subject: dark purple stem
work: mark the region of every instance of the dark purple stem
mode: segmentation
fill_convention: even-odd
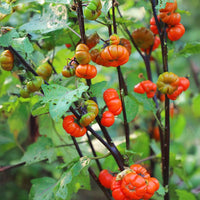
[[[98,139],[111,153],[116,161],[116,162],[118,165],[121,171],[125,170],[124,169],[124,165],[121,159],[121,154],[119,154],[117,148],[116,150],[115,146],[111,146],[106,142],[103,140],[101,136],[96,133],[90,126],[85,127],[92,133],[92,135]],[[80,117],[78,113],[72,108],[74,107],[70,107],[70,111],[78,118],[76,119],[80,119]]]
[[[169,183],[169,168],[170,140],[170,125],[169,108],[169,104],[170,102],[166,94],[165,97],[165,124],[164,135],[162,132],[161,127],[160,130],[161,142],[162,162],[162,169],[163,181],[164,187],[167,187]],[[163,63],[163,70],[164,72],[168,72],[168,59],[167,52],[168,54],[167,47],[167,38],[166,27],[167,25],[165,24],[164,30],[161,30],[160,25],[157,18],[155,6],[156,6],[155,1],[156,0],[151,0],[152,7],[153,13],[156,23],[158,29],[161,42],[161,46]],[[169,200],[169,190],[165,193],[164,200]]]
[[[79,26],[81,38],[82,43],[84,43],[85,45],[86,41],[85,31],[84,22],[83,11],[82,6],[82,2],[81,0],[77,0],[78,5],[77,12],[79,24]]]
[[[30,71],[33,75],[38,76],[38,74],[36,72],[25,60],[12,46],[9,46],[8,49],[15,55],[17,56],[20,61],[25,67],[28,71]],[[44,80],[45,84],[50,85],[45,81]]]
[[[97,155],[93,145],[90,137],[88,133],[89,132],[86,133],[88,140],[88,142],[92,151],[93,156],[96,157],[97,157]],[[100,172],[102,169],[101,165],[98,159],[95,159],[97,165],[99,169]]]
[[[122,110],[124,122],[125,137],[126,141],[126,148],[129,149],[130,149],[130,130],[129,125],[127,120],[126,109],[125,105],[124,98],[121,92],[122,92],[123,89],[125,95],[128,95],[128,91],[126,85],[121,71],[121,67],[119,65],[117,68],[119,84],[120,92],[120,97],[122,104],[122,106],[123,110]],[[113,25],[114,33],[117,34],[117,27],[115,15],[115,0],[112,0],[112,9]]]

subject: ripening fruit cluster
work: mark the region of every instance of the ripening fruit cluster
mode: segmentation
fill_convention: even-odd
[[[63,120],[63,127],[65,131],[69,134],[74,137],[80,137],[84,135],[85,135],[85,134],[87,130],[85,127],[81,127],[78,123],[78,122],[77,118],[73,115],[70,115],[66,116]]]
[[[99,180],[102,185],[106,188],[111,189],[113,198],[116,200],[138,200],[142,199],[146,200],[150,199],[159,188],[159,183],[157,179],[153,177],[150,176],[146,169],[139,164],[133,164],[128,168],[114,176],[107,170],[105,169],[100,172],[99,176]]]
[[[176,100],[179,95],[184,91],[185,91],[189,88],[190,84],[189,79],[184,77],[179,77],[175,74],[171,72],[163,72],[158,78],[157,84],[158,90],[162,93],[167,94],[167,97],[172,100]]]
[[[121,113],[122,109],[122,104],[118,94],[116,90],[112,88],[110,88],[106,90],[103,95],[104,100],[108,108],[108,111],[105,111],[102,116],[101,120],[101,124],[104,126],[109,127],[113,125],[115,121],[115,120],[114,116],[119,115]]]
[[[26,98],[30,97],[31,93],[33,93],[40,90],[42,85],[43,83],[44,85],[44,81],[48,81],[52,73],[52,68],[50,64],[48,63],[43,63],[45,64],[41,64],[36,70],[36,73],[40,76],[37,76],[32,80],[27,81],[25,86],[23,86],[20,90],[20,96],[24,98]]]
[[[74,56],[69,63],[65,66],[64,67],[62,71],[62,75],[65,77],[71,77],[75,75],[80,78],[91,79],[95,77],[97,73],[97,70],[95,66],[88,63],[91,61],[91,56],[89,50],[98,44],[99,40],[100,39],[98,34],[96,33],[93,34],[86,38],[86,44],[78,44],[76,47],[75,54]]]
[[[30,97],[30,94],[34,92],[39,91],[41,88],[41,86],[44,82],[44,80],[47,81],[51,75],[52,73],[52,68],[49,63],[45,63],[41,65],[36,69],[36,73],[40,76],[35,77],[34,80],[27,81],[25,86],[23,86],[20,90],[20,96],[24,98],[26,98]],[[13,69],[14,63],[14,57],[12,53],[8,50],[6,50],[2,52],[0,56],[0,64],[2,69],[6,71],[10,71]]]
[[[115,67],[125,64],[129,60],[129,56],[131,53],[131,46],[130,41],[124,38],[120,38],[116,35],[115,34],[111,36],[110,37],[110,43],[105,45],[101,50],[97,49],[90,50],[94,47],[99,43],[100,38],[98,34],[96,33],[93,34],[86,38],[86,44],[78,44],[76,47],[75,54],[74,56],[69,63],[65,66],[64,67],[62,71],[62,75],[65,77],[70,77],[75,75],[80,78],[91,79],[95,77],[97,73],[97,70],[95,66],[88,63],[91,61],[91,60],[97,64],[108,67],[112,66]]]
[[[88,100],[86,101],[85,101],[83,106],[82,109],[84,109],[84,113],[79,120],[73,115],[66,116],[63,120],[63,127],[66,132],[72,136],[76,137],[80,137],[84,135],[86,135],[85,134],[87,130],[88,129],[84,128],[91,124],[95,119],[98,114],[99,111],[98,106],[93,100]]]
[[[184,35],[185,31],[185,27],[180,23],[181,19],[181,15],[177,12],[175,12],[177,8],[177,2],[178,1],[174,0],[174,2],[167,2],[165,8],[163,8],[159,10],[158,21],[161,22],[161,21],[166,24],[167,24],[168,28],[166,29],[169,40],[174,41],[178,40]],[[150,21],[150,27],[151,31],[155,34],[158,34],[158,30],[156,24],[155,18],[153,16]]]
[[[134,86],[134,92],[141,94],[147,93],[146,94],[148,98],[150,98],[154,97],[155,94],[157,89],[163,94],[167,94],[167,97],[172,100],[176,100],[179,95],[184,91],[186,91],[189,87],[190,83],[188,78],[183,77],[179,77],[175,74],[171,72],[164,72],[159,76],[156,84],[149,80],[143,81]]]
[[[123,38],[120,39],[117,35],[111,35],[110,38],[110,44],[105,47],[106,48],[100,49],[93,49],[91,52],[91,57],[92,61],[98,64],[103,66],[108,67],[112,66],[113,67],[117,67],[124,64],[128,62],[130,53],[131,53],[131,45],[129,41]]]
[[[149,80],[144,80],[146,81],[143,81],[139,83],[136,86],[135,84],[134,91],[134,92],[142,94],[146,93],[147,97],[150,98],[154,97],[154,96],[156,92],[157,88],[156,84]]]

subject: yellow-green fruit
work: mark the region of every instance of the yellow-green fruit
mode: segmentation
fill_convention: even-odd
[[[161,74],[160,75],[158,78],[157,85],[156,83],[158,90],[162,93],[167,94],[171,94],[176,90],[177,90],[179,83],[179,77],[175,74],[171,72],[165,72]]]
[[[29,81],[27,84],[27,89],[29,92],[33,92],[38,91],[40,90],[41,86],[44,82],[43,78],[39,76],[37,76],[35,80]]]
[[[20,96],[24,98],[29,98],[30,97],[30,93],[27,88],[26,86],[25,88],[21,88],[20,92]]]
[[[38,75],[42,77],[44,80],[48,80],[52,73],[52,68],[50,64],[46,63],[45,63],[41,65],[37,68],[37,70],[36,71]]]
[[[13,69],[14,63],[14,57],[12,53],[8,50],[5,50],[5,52],[4,50],[0,56],[0,64],[2,68],[3,69],[7,71],[11,71]]]

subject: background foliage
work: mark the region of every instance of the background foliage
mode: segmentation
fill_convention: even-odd
[[[13,199],[20,200],[31,199],[35,200],[46,199],[76,199],[93,198],[97,199],[95,191],[98,191],[99,199],[103,199],[101,192],[96,188],[92,188],[95,192],[83,192],[73,195],[80,189],[90,190],[90,181],[87,169],[91,166],[96,167],[95,162],[89,159],[91,153],[85,137],[78,140],[86,157],[80,159],[72,143],[71,139],[62,128],[62,122],[60,118],[69,107],[70,103],[80,98],[82,93],[88,89],[83,79],[79,81],[80,86],[76,89],[74,77],[67,79],[62,77],[61,72],[63,67],[74,54],[75,45],[81,39],[70,30],[71,29],[79,33],[78,23],[76,15],[70,8],[71,0],[48,0],[42,1],[26,0],[20,0],[10,4],[8,0],[0,3],[0,20],[1,29],[8,27],[14,27],[11,31],[0,37],[1,53],[3,48],[12,45],[28,62],[37,66],[46,60],[53,58],[53,64],[58,74],[52,76],[50,80],[51,86],[42,85],[46,98],[37,95],[24,99],[18,96],[21,84],[17,75],[26,76],[31,79],[31,75],[17,59],[12,73],[0,70],[0,166],[18,166],[0,173],[0,190],[2,199]],[[170,165],[172,174],[170,187],[172,200],[200,199],[199,187],[200,179],[199,156],[200,152],[199,143],[199,134],[200,126],[199,122],[200,112],[199,58],[200,48],[199,10],[200,2],[194,0],[188,1],[178,0],[179,11],[182,15],[182,22],[186,29],[185,35],[178,41],[174,43],[169,43],[169,70],[181,76],[189,75],[191,85],[188,91],[180,96],[175,102],[175,111],[174,116],[171,120],[171,130],[172,136]],[[148,129],[155,110],[153,102],[143,96],[133,93],[133,88],[140,80],[137,74],[142,73],[146,76],[144,64],[138,53],[134,49],[127,64],[121,67],[124,74],[130,95],[125,98],[128,119],[131,129],[131,152],[124,151],[125,147],[122,125],[122,115],[117,120],[114,126],[107,129],[121,152],[128,156],[130,164],[138,160],[145,158],[149,155],[149,146],[151,146],[159,159],[160,152],[158,143],[149,139]],[[119,0],[120,8],[126,20],[117,19],[119,34],[127,37],[120,25],[125,22],[130,30],[143,26],[149,26],[149,20],[152,16],[150,1],[131,1]],[[102,94],[105,89],[111,87],[118,88],[117,73],[113,72],[113,68],[105,68],[98,66],[98,74],[93,81],[90,90],[91,95],[97,97],[101,109],[104,105]],[[108,39],[108,32],[106,27],[94,22],[86,21],[86,34],[88,35],[97,31],[101,38]],[[114,171],[119,170],[111,156],[101,160],[103,167]],[[105,21],[106,12],[111,8],[110,1],[104,0],[101,20]],[[98,154],[103,155],[107,153],[106,149],[93,139]],[[157,59],[159,65],[161,65],[161,50],[157,49],[153,54]],[[40,137],[35,142],[35,135],[32,124],[34,120],[34,128],[37,124]],[[156,65],[152,62],[153,78],[155,83],[157,79]],[[159,161],[156,165],[155,175],[161,181]],[[161,199],[162,189],[153,199]],[[69,93],[74,99],[67,105]],[[70,44],[71,48],[66,48],[65,44]],[[144,163],[149,167],[149,161]],[[97,133],[102,133],[96,128]],[[50,113],[47,112],[50,107]]]

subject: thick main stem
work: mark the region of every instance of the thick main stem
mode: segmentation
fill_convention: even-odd
[[[122,89],[124,89],[123,84],[122,75],[121,70],[119,65],[117,68],[118,73],[118,77],[120,90],[120,96],[122,103],[123,111],[122,109],[124,121],[125,136],[126,142],[126,148],[129,149],[130,149],[130,131],[129,124],[128,124],[126,112],[124,99],[122,94],[121,93]],[[126,95],[124,90],[124,93],[126,96],[128,93],[126,89],[127,94]]]
[[[161,131],[161,142],[162,162],[162,169],[163,183],[164,187],[167,187],[169,183],[169,166],[170,146],[170,126],[169,107],[169,100],[166,94],[165,96],[165,124],[164,135]],[[155,0],[151,0],[152,7],[153,13],[156,23],[159,32],[159,36],[161,41],[161,45],[163,64],[163,70],[164,72],[168,72],[168,68],[167,43],[166,26],[165,26],[163,31],[161,30],[157,17],[155,8],[156,4],[155,5]],[[164,200],[169,200],[169,190],[167,190],[166,194],[165,192]]]
[[[79,24],[79,26],[81,38],[82,43],[86,43],[85,29],[84,26],[84,19],[83,15],[82,2],[81,0],[77,0],[78,5],[77,12]]]
[[[165,96],[165,135],[164,139],[165,137],[164,143],[165,151],[164,149],[165,155],[165,157],[163,169],[163,175],[164,175],[163,179],[163,183],[164,187],[168,187],[169,181],[169,164],[170,148],[170,125],[169,108],[169,100],[166,94]],[[164,199],[165,200],[169,200],[169,191],[165,194]]]
[[[119,84],[120,92],[120,97],[122,102],[122,106],[123,110],[122,110],[124,121],[125,138],[126,140],[126,148],[129,149],[130,149],[130,130],[129,125],[127,119],[126,110],[123,94],[121,93],[123,89],[124,94],[127,95],[128,95],[128,91],[126,85],[121,71],[121,67],[119,65],[117,68]],[[115,15],[115,0],[112,0],[112,9],[113,25],[114,33],[117,34],[117,27]]]

